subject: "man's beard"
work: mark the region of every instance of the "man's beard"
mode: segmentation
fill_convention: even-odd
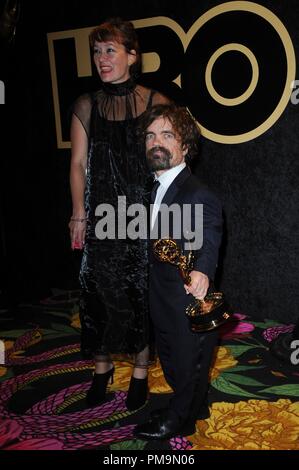
[[[147,163],[149,167],[152,171],[156,171],[170,169],[171,167],[170,160],[171,162],[172,156],[169,150],[165,148],[160,146],[157,146],[150,149],[146,152],[147,162]]]

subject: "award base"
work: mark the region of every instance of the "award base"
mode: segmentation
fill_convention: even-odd
[[[227,303],[225,302],[223,294],[220,292],[214,292],[207,294],[204,300],[197,300],[186,308],[186,312],[190,325],[191,332],[203,332],[212,330],[227,322],[231,317],[231,313],[229,313]]]

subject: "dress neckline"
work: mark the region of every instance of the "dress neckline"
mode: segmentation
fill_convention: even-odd
[[[105,93],[109,95],[123,96],[129,94],[135,89],[136,85],[135,81],[131,78],[130,77],[127,81],[115,84],[109,83],[102,83],[102,88]]]

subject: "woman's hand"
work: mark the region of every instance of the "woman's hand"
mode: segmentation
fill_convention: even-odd
[[[198,271],[192,271],[190,274],[191,280],[191,284],[188,285],[184,285],[186,293],[189,294],[189,293],[193,295],[196,299],[203,300],[207,293],[209,286],[209,279],[207,275]]]
[[[69,223],[70,234],[71,242],[71,246],[72,250],[77,249],[83,249],[85,241],[86,225],[86,219],[85,215],[82,217],[72,217]]]

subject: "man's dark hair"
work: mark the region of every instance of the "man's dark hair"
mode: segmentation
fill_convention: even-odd
[[[136,32],[132,23],[121,18],[116,17],[108,19],[93,30],[90,34],[89,38],[91,47],[94,47],[95,41],[100,42],[115,41],[123,45],[129,54],[132,49],[136,51],[136,62],[130,66],[130,74],[133,78],[137,78],[141,71],[141,52]]]
[[[142,116],[138,130],[138,137],[144,144],[147,129],[155,120],[162,117],[170,121],[176,134],[177,134],[182,144],[182,148],[188,148],[188,153],[185,158],[188,163],[198,154],[198,146],[200,135],[200,130],[195,120],[186,107],[180,107],[173,104],[159,104],[153,106]]]

